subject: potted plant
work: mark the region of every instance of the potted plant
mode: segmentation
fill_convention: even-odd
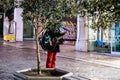
[[[51,30],[55,32],[59,31],[59,29],[62,25],[62,18],[65,17],[69,16],[70,17],[75,15],[73,15],[76,10],[77,12],[77,8],[75,8],[76,1],[72,0],[74,1],[68,0],[24,0],[20,2],[20,6],[23,10],[22,16],[24,21],[31,24],[34,28],[35,32],[36,51],[37,57],[37,69],[28,69],[19,71],[15,73],[16,76],[23,79],[28,79],[33,80],[38,79],[43,80],[45,79],[50,80],[48,79],[53,80],[55,80],[62,79],[64,75],[65,76],[71,75],[71,73],[69,73],[69,72],[58,69],[54,68],[56,69],[51,68],[43,69],[41,68],[41,64],[39,48],[40,44],[39,46],[39,37],[41,37],[43,31],[47,29],[47,30]]]

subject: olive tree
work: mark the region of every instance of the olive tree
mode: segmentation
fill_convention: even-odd
[[[67,17],[70,16],[68,17],[74,16],[76,11],[77,11],[77,9],[79,8],[75,7],[75,5],[77,2],[77,0],[25,0],[21,1],[21,6],[19,6],[23,8],[23,12],[22,14],[24,21],[31,23],[32,27],[33,26],[35,30],[35,37],[36,45],[37,61],[37,66],[38,74],[41,74],[41,62],[40,58],[39,43],[38,39],[41,35],[42,31],[45,29],[48,29],[54,31],[54,32],[59,31],[59,27],[60,28],[62,24],[61,21],[62,23],[62,19],[63,17]],[[40,19],[41,21],[41,25],[42,23],[43,30],[42,29],[39,33],[38,30],[38,25]]]

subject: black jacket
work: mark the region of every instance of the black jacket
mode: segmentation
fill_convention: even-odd
[[[52,46],[50,50],[47,51],[60,52],[60,48],[59,48],[59,45],[62,43],[63,39],[59,37],[63,36],[65,33],[60,33],[60,32],[57,32],[55,33],[53,31],[48,31],[48,33],[50,36],[51,37],[51,41],[52,41]],[[59,38],[60,38],[60,39]]]

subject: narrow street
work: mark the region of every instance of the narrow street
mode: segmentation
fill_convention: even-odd
[[[95,53],[90,53],[78,52],[74,50],[74,46],[68,45],[61,45],[61,51],[62,52],[58,53],[57,59],[57,63],[56,68],[58,68],[72,72],[75,76],[84,77],[93,80],[120,80],[120,70],[119,63],[117,64],[114,63],[120,61],[120,57],[114,57],[103,55],[99,55]],[[22,42],[17,42],[13,43],[5,42],[0,42],[0,80],[14,80],[13,72],[16,71],[29,68],[36,68],[36,60],[35,45],[33,41],[26,41]],[[41,53],[42,53],[41,56],[42,63],[41,64],[43,68],[45,67],[46,59],[46,52],[40,49]]]

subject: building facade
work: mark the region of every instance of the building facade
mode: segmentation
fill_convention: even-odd
[[[115,54],[119,55],[120,53],[120,22],[119,22],[116,24],[112,26],[112,28],[103,29],[99,28],[99,30],[95,30],[89,27],[89,26],[91,23],[90,19],[89,22],[85,22],[87,21],[86,19],[88,18],[84,17],[80,17],[78,14],[77,19],[77,38],[75,47],[76,47],[75,49],[79,51],[94,51],[106,53],[106,52],[108,53]],[[104,45],[102,46],[98,45],[98,38],[102,43],[103,41]],[[86,25],[87,24],[89,25]]]
[[[102,30],[104,29],[99,29],[99,34],[98,31],[93,30],[89,27],[87,27],[86,22],[86,17],[80,17],[78,14],[77,19],[77,23],[76,27],[77,25],[76,33],[73,34],[76,34],[76,40],[75,49],[79,51],[94,51],[98,50],[103,51],[105,50],[108,51],[113,54],[119,54],[120,52],[120,23],[119,23],[115,25],[110,29]],[[22,20],[22,16],[21,15],[23,10],[21,9],[23,8],[15,8],[12,13],[14,17],[15,27],[15,31],[16,41],[22,41],[26,39],[29,40],[33,40],[34,38],[34,31],[33,27],[26,23]],[[3,40],[6,34],[7,36],[8,30],[9,20],[7,20],[7,16],[6,13],[1,12],[0,15],[0,38],[3,38]],[[107,47],[97,47],[97,44],[98,34],[100,39],[101,40],[107,44]]]

